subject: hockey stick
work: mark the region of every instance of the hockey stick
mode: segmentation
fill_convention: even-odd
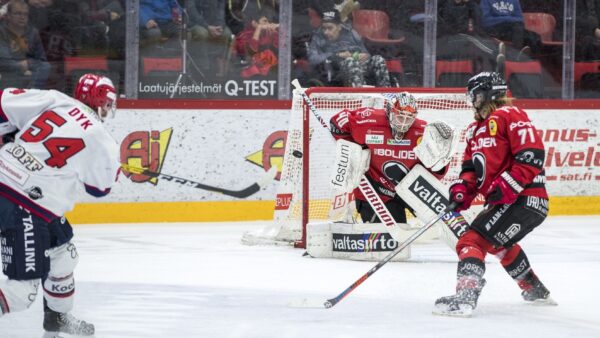
[[[146,169],[128,165],[126,164],[120,164],[123,170],[133,174],[139,174],[162,179],[166,181],[177,183],[181,185],[219,193],[221,194],[238,198],[245,198],[250,196],[257,192],[268,183],[275,178],[277,171],[277,167],[272,167],[262,176],[260,180],[245,188],[240,190],[231,190],[212,186],[175,176],[150,171]]]
[[[363,173],[358,186],[360,190],[367,199],[368,202],[381,221],[385,225],[387,230],[394,239],[399,242],[400,236],[399,231],[400,231],[393,217],[365,175]],[[311,112],[325,129],[329,132],[329,128],[325,120],[321,117],[312,101],[305,92],[296,78],[291,83],[296,90],[300,93],[303,99],[308,105]]]
[[[383,266],[387,263],[430,228],[444,216],[448,212],[452,211],[457,206],[457,202],[451,202],[445,210],[439,213],[425,225],[403,242],[395,249],[391,252],[381,261],[373,267],[351,285],[338,295],[336,297],[323,301],[305,299],[290,303],[290,306],[294,307],[313,308],[323,308],[327,309],[333,307],[343,299]]]

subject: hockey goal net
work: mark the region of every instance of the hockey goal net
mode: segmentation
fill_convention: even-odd
[[[298,247],[305,247],[306,233],[306,224],[310,222],[327,221],[348,221],[354,210],[353,196],[333,196],[329,182],[335,157],[335,142],[330,132],[319,123],[300,94],[294,91],[283,163],[276,198],[274,217],[274,227],[266,236],[273,236],[275,241],[292,242]],[[407,91],[413,94],[418,100],[419,118],[429,121],[442,120],[454,126],[459,130],[463,130],[471,119],[472,109],[468,106],[464,92],[460,89],[388,88],[338,88],[317,87],[306,89],[305,92],[311,100],[320,116],[328,123],[332,116],[343,109],[357,109],[361,107],[384,108],[388,98],[395,93]],[[459,151],[454,157],[451,163],[451,167],[445,180],[450,180],[456,178],[460,169],[459,164],[464,146],[464,134],[458,147]]]

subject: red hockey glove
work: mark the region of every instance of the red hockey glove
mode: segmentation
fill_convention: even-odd
[[[498,177],[493,181],[488,190],[486,196],[487,203],[494,205],[495,204],[510,204],[514,203],[519,195],[524,189],[515,177],[505,171]]]
[[[459,205],[453,211],[459,212],[463,210],[467,210],[470,206],[475,196],[475,193],[470,193],[467,184],[467,182],[461,179],[457,179],[449,188],[450,202],[455,202]]]

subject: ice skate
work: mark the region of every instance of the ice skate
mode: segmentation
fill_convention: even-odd
[[[459,317],[471,317],[474,309],[476,308],[478,299],[482,289],[486,283],[484,279],[471,276],[467,277],[463,277],[458,281],[457,292],[455,295],[448,296],[437,299],[433,310],[433,314],[446,316]]]
[[[550,296],[550,292],[533,272],[530,272],[524,279],[518,282],[519,286],[523,290],[521,294],[525,301],[534,305],[549,305],[553,306],[558,305]]]
[[[89,337],[94,335],[95,331],[94,325],[78,319],[68,313],[61,313],[46,309],[44,316],[44,320],[43,327],[46,332],[43,338],[76,337]]]

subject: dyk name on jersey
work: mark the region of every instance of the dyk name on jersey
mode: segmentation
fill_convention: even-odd
[[[343,110],[331,118],[331,131],[336,139],[344,139],[358,144],[370,150],[371,160],[367,175],[374,180],[374,186],[382,196],[384,202],[394,196],[394,188],[419,160],[413,150],[416,145],[421,141],[426,122],[417,118],[401,140],[396,140],[393,135],[384,109],[361,108],[356,110]],[[359,191],[357,198],[364,199]]]

